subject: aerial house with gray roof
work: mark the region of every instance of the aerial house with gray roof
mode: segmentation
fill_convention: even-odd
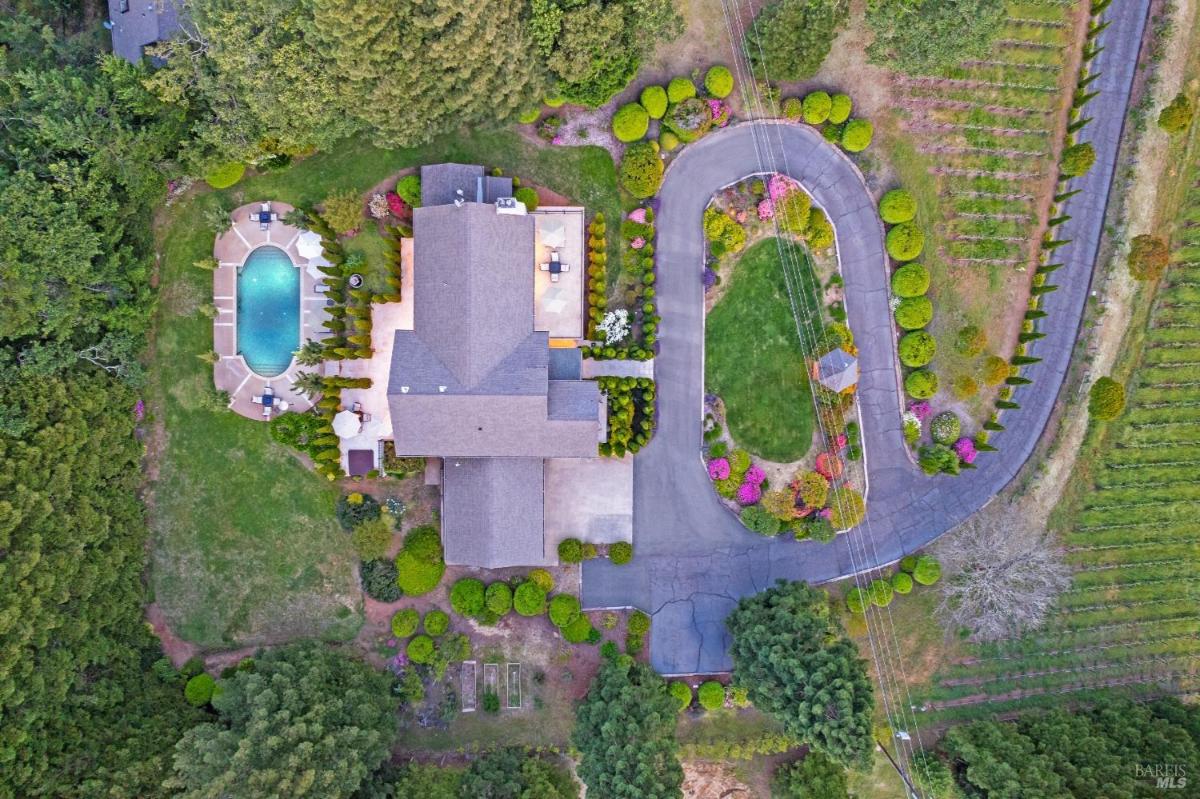
[[[446,563],[490,567],[547,565],[555,562],[555,554],[546,542],[543,527],[545,463],[550,458],[594,458],[606,431],[605,406],[595,382],[579,379],[578,350],[550,355],[549,332],[534,329],[535,221],[512,197],[512,180],[485,176],[481,167],[446,163],[422,168],[422,205],[413,212],[413,329],[396,330],[386,392],[396,455],[443,458],[442,534]]]

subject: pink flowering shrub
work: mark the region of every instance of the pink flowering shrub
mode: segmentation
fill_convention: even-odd
[[[846,447],[848,443],[848,437],[844,434],[838,434],[835,440],[835,449],[840,451]]]
[[[758,218],[763,221],[772,219],[774,215],[774,202],[770,199],[762,199],[759,203],[757,207]]]
[[[729,461],[725,458],[716,458],[709,461],[708,466],[708,473],[711,480],[722,480],[728,478],[730,474],[730,466]]]
[[[632,221],[643,225],[646,221],[646,209],[643,207],[639,207],[628,214],[627,218]]]
[[[718,127],[725,127],[729,121],[729,108],[722,100],[716,99],[708,99],[707,102],[714,125]]]
[[[739,209],[736,214],[735,218],[738,223],[744,225],[747,220],[748,216],[746,209]]]
[[[145,405],[143,399],[139,399],[135,402],[134,411],[135,420],[140,421],[144,418],[145,412]]]
[[[799,185],[792,179],[784,174],[775,173],[770,178],[767,185],[769,198],[774,202],[796,189]]]
[[[977,451],[974,441],[968,437],[961,437],[953,446],[954,451],[962,462],[969,464],[973,463],[977,455]]]
[[[760,485],[749,482],[745,482],[738,487],[736,495],[736,499],[739,504],[743,506],[755,505],[761,498],[761,489]]]
[[[631,240],[630,245],[632,249],[638,250],[642,249],[646,245],[646,240],[643,236],[638,236]]]
[[[819,517],[827,520],[831,518],[832,514],[832,508],[826,507],[819,511],[818,515]]]
[[[765,480],[766,476],[762,468],[756,465],[751,465],[747,470],[744,478],[745,482],[758,486]]]
[[[916,417],[918,421],[923,422],[931,415],[932,409],[930,403],[926,401],[918,401],[910,404],[908,410]]]
[[[411,210],[401,197],[394,191],[388,191],[385,196],[389,211],[392,215],[398,218],[405,219],[411,216]]]

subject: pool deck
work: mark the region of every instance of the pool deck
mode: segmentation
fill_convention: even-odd
[[[278,399],[288,402],[288,410],[303,411],[312,407],[313,402],[292,389],[292,382],[302,369],[294,360],[284,373],[268,378],[254,374],[237,350],[236,309],[237,272],[254,249],[266,245],[274,246],[285,251],[300,271],[301,341],[316,337],[323,328],[325,297],[314,290],[321,274],[314,269],[320,258],[309,260],[298,253],[295,243],[301,231],[280,221],[272,222],[266,231],[260,229],[259,223],[250,221],[249,214],[261,206],[261,201],[238,207],[232,214],[233,225],[230,230],[216,238],[213,253],[219,264],[213,275],[213,302],[219,312],[213,322],[213,348],[220,358],[214,367],[214,381],[216,389],[230,393],[229,408],[247,418],[266,421],[262,406],[252,402],[252,396],[261,395],[269,385]],[[272,201],[271,208],[282,218],[293,206]]]

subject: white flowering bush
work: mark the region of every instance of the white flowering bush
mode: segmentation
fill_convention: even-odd
[[[615,345],[624,340],[630,334],[630,325],[628,311],[623,309],[606,312],[603,319],[596,327],[597,332],[604,335],[606,345]]]
[[[381,193],[374,193],[370,198],[368,205],[368,210],[371,216],[376,219],[382,219],[388,215],[389,211],[389,206],[388,201],[385,195]]]

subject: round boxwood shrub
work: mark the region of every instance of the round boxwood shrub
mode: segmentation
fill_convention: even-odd
[[[938,377],[932,372],[922,369],[910,373],[905,380],[905,389],[909,396],[915,399],[929,399],[937,393],[938,387]]]
[[[725,698],[725,690],[722,684],[713,680],[709,680],[700,685],[697,694],[700,705],[707,711],[714,711],[720,709],[724,706]]]
[[[710,67],[705,76],[704,85],[707,93],[713,97],[722,99],[726,97],[732,92],[734,85],[734,79],[730,70],[725,65],[715,65]]]
[[[541,568],[536,568],[531,570],[528,576],[528,580],[539,586],[542,590],[548,594],[553,589],[555,584],[553,577],[548,570]]]
[[[892,576],[892,587],[895,593],[903,595],[909,594],[913,588],[913,580],[910,574],[900,571]]]
[[[848,608],[852,613],[861,614],[865,613],[866,609],[870,602],[870,595],[861,588],[855,587],[848,591],[846,597],[846,603]]]
[[[905,366],[915,368],[924,366],[931,362],[936,351],[936,343],[934,337],[924,330],[909,333],[899,340],[898,350],[900,359]]]
[[[620,107],[613,116],[612,123],[613,131],[618,140],[628,143],[639,140],[645,136],[648,130],[650,118],[646,108],[637,103],[629,103]]]
[[[344,530],[351,531],[364,522],[378,519],[382,513],[380,504],[371,495],[356,492],[340,496],[335,507],[335,514],[340,524]]]
[[[922,296],[902,299],[897,306],[895,312],[895,318],[898,326],[905,330],[917,330],[925,327],[931,321],[933,313],[932,303],[927,297]]]
[[[917,556],[913,555],[908,555],[901,558],[899,563],[899,567],[901,571],[911,574],[915,570],[917,562]]]
[[[633,546],[628,542],[617,542],[609,546],[608,554],[610,561],[618,566],[630,562],[633,556]]]
[[[420,615],[417,610],[410,608],[404,608],[394,613],[390,622],[391,630],[394,637],[399,638],[407,638],[413,635],[416,631],[420,621]]]
[[[550,108],[557,108],[563,106],[566,102],[566,97],[559,94],[553,94],[544,97],[542,101],[544,105]]]
[[[673,104],[679,103],[696,96],[696,88],[693,82],[689,79],[685,77],[675,77],[669,83],[667,89],[667,94],[669,102]]]
[[[668,130],[663,130],[659,138],[659,144],[662,151],[670,152],[679,146],[680,142],[678,136],[674,133]]]
[[[831,489],[829,499],[830,515],[829,522],[835,530],[847,530],[854,527],[862,520],[866,511],[865,502],[861,494],[857,490],[844,486]]]
[[[443,550],[438,529],[430,524],[412,529],[407,535],[403,547],[394,560],[397,571],[397,582],[401,590],[407,595],[414,596],[425,594],[436,588],[445,570],[443,558]]]
[[[847,151],[853,153],[860,152],[866,149],[871,142],[873,134],[873,126],[870,121],[863,119],[855,119],[847,122],[842,130],[841,145]]]
[[[485,609],[497,617],[503,617],[512,610],[513,596],[511,587],[503,581],[497,581],[488,585],[485,594]]]
[[[935,584],[940,579],[941,573],[941,568],[940,564],[934,557],[927,555],[921,555],[917,560],[912,575],[914,580],[918,583],[926,586]]]
[[[977,381],[971,375],[965,374],[960,374],[955,376],[952,380],[950,389],[952,394],[956,399],[963,400],[969,399],[977,394],[979,389]]]
[[[364,592],[373,599],[382,602],[389,603],[399,600],[403,595],[397,583],[397,571],[394,563],[389,558],[361,562],[359,567],[360,581]]]
[[[662,160],[649,141],[639,141],[628,146],[621,161],[620,172],[620,180],[623,187],[635,198],[646,198],[655,195],[660,187],[664,170]]]
[[[917,207],[915,199],[911,193],[903,189],[894,189],[884,194],[881,199],[879,207],[881,218],[886,224],[899,224],[913,220],[916,214]]]
[[[781,110],[785,118],[791,121],[796,121],[801,119],[803,115],[803,109],[802,102],[799,98],[793,97],[789,97],[784,100],[781,107]]]
[[[989,386],[996,386],[1003,382],[1011,373],[1011,367],[1009,363],[1001,357],[994,355],[990,355],[985,358],[981,368],[981,376],[985,384]]]
[[[912,222],[904,222],[896,225],[889,230],[886,237],[886,248],[889,255],[897,261],[911,261],[921,254],[924,243],[924,232]]]
[[[688,684],[678,681],[669,683],[669,691],[671,695],[678,703],[680,713],[686,710],[690,707],[693,700],[693,693],[692,689]]]
[[[639,98],[640,103],[651,119],[660,119],[665,115],[668,105],[667,91],[661,85],[647,85],[641,92]]]
[[[827,121],[832,106],[830,94],[823,91],[816,91],[808,94],[804,99],[802,105],[803,120],[810,125],[820,125]]]
[[[675,133],[681,142],[686,143],[695,141],[708,132],[712,125],[712,115],[708,104],[697,98],[691,98],[673,106],[668,113],[663,124],[670,130]]]
[[[531,124],[537,122],[541,115],[541,107],[536,108],[532,108],[520,114],[517,119],[518,123],[523,124]]]
[[[435,608],[428,611],[425,615],[422,621],[422,626],[425,634],[435,638],[445,634],[449,628],[450,620],[449,615],[440,609]]]
[[[536,211],[539,205],[539,198],[536,190],[530,187],[520,187],[515,190],[513,194],[514,199],[524,204],[528,212],[532,212]]]
[[[892,293],[899,297],[904,298],[923,296],[928,290],[930,283],[930,272],[922,264],[913,262],[903,265],[894,272],[891,279]]]
[[[205,173],[204,180],[214,189],[223,189],[234,185],[240,181],[244,175],[246,167],[244,163],[238,162],[228,162],[212,169]]]
[[[587,616],[583,614],[577,614],[568,623],[560,628],[564,639],[569,643],[574,644],[579,644],[587,642],[592,636],[593,627]]]
[[[887,607],[891,602],[893,598],[893,588],[890,581],[883,579],[875,579],[869,586],[869,591],[871,603],[879,607]]]
[[[399,179],[395,188],[396,193],[403,199],[406,204],[413,208],[421,206],[421,182],[419,174],[410,174]]]
[[[853,106],[851,98],[845,94],[840,93],[832,96],[828,121],[836,125],[840,125],[846,122],[852,111]]]
[[[410,640],[406,647],[406,653],[409,660],[414,663],[421,664],[426,664],[431,662],[434,654],[434,644],[431,638],[426,635],[417,635]]]
[[[1152,280],[1160,278],[1169,264],[1170,252],[1166,241],[1161,237],[1145,234],[1134,237],[1130,243],[1130,250],[1127,264],[1131,275],[1138,280]]]
[[[561,628],[567,626],[580,614],[581,608],[580,602],[576,597],[569,594],[558,594],[550,599],[548,615],[554,625]]]
[[[1089,171],[1095,161],[1095,150],[1090,142],[1076,144],[1064,149],[1061,159],[1061,170],[1063,175],[1067,177],[1078,177]]]
[[[189,679],[185,686],[184,693],[186,701],[193,706],[201,707],[209,703],[213,695],[215,683],[214,679],[207,673],[202,673]]]
[[[649,631],[651,621],[649,616],[640,611],[634,611],[629,617],[627,625],[627,629],[630,634],[639,636],[643,636]]]
[[[755,504],[742,509],[740,513],[740,520],[745,527],[751,531],[767,537],[778,535],[781,531],[781,521],[759,504]]]
[[[462,616],[473,617],[480,615],[483,611],[485,606],[485,587],[481,580],[473,578],[462,578],[454,583],[451,589],[450,596],[451,605],[454,611]]]
[[[569,564],[578,563],[583,560],[583,545],[580,540],[573,538],[568,538],[563,540],[558,544],[557,551],[560,562]]]
[[[1109,377],[1103,376],[1092,385],[1089,392],[1089,412],[1093,417],[1103,420],[1112,420],[1117,418],[1123,410],[1125,403],[1125,390],[1123,385]]]
[[[936,415],[930,423],[930,433],[935,443],[949,445],[957,441],[961,433],[961,421],[953,411],[945,411]]]
[[[968,356],[974,356],[980,354],[987,346],[987,335],[979,326],[972,324],[968,324],[961,328],[956,335],[955,342],[955,349],[961,354]]]
[[[527,581],[518,586],[514,594],[514,608],[518,614],[528,617],[540,616],[546,612],[547,600],[546,592],[538,585],[531,581]]]

